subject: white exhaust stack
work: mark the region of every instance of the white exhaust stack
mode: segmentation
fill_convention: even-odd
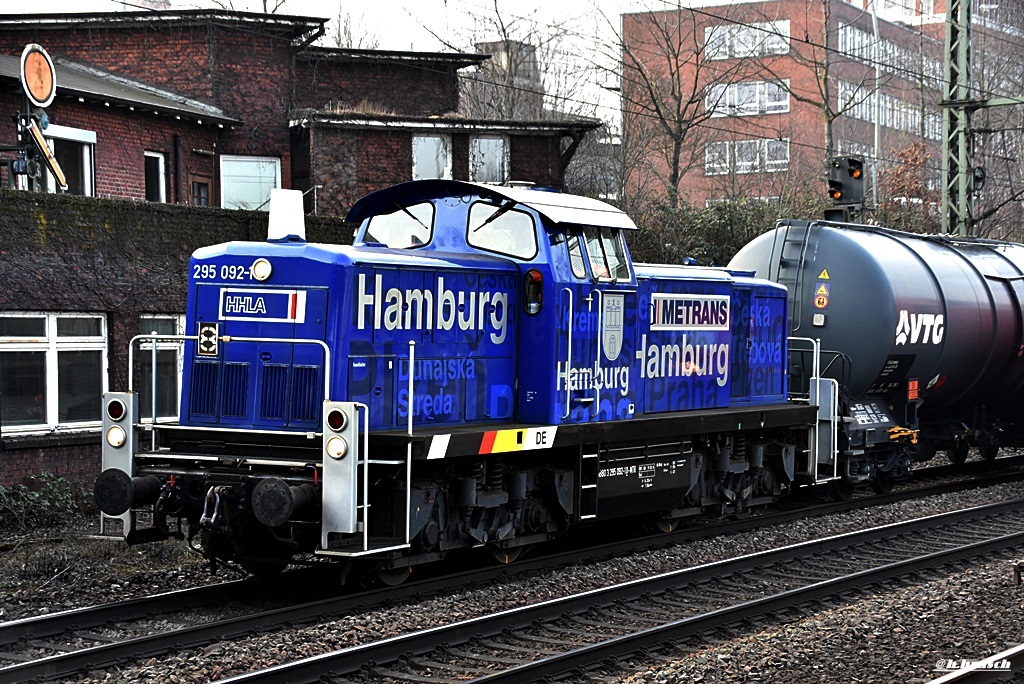
[[[305,233],[303,203],[303,194],[300,190],[284,189],[271,189],[268,234],[268,241],[279,242],[294,239],[305,241]]]

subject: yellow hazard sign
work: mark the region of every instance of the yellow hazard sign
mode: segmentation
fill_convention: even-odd
[[[818,274],[818,279],[821,280],[829,280],[830,278],[827,269],[823,269],[819,275]]]
[[[828,305],[829,297],[825,295],[820,295],[815,297],[814,302],[815,308],[820,309],[825,309]]]
[[[829,285],[825,283],[820,282],[816,285],[815,296],[829,296]]]

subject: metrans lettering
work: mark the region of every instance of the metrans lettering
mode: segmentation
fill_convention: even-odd
[[[654,293],[652,297],[652,330],[729,330],[730,300],[728,296],[708,295],[678,295]]]
[[[367,290],[366,275],[361,273],[358,278],[357,329],[365,329],[368,323],[375,329],[394,330],[450,330],[457,326],[459,330],[490,331],[490,341],[499,345],[506,339],[508,320],[508,293],[495,291],[456,291],[445,288],[444,276],[437,276],[436,292],[428,289],[401,289],[392,287],[385,290],[381,273],[376,275],[373,290]]]

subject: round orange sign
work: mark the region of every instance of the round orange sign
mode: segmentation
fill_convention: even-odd
[[[46,107],[51,103],[55,95],[56,89],[55,70],[52,60],[43,48],[36,44],[29,44],[24,49],[21,61],[21,75],[23,87],[29,99],[35,106]]]

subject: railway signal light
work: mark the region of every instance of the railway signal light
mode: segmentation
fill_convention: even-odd
[[[831,161],[829,170],[828,189],[828,195],[834,204],[840,205],[859,204],[863,203],[864,195],[864,168],[862,159],[852,157],[834,157]]]

